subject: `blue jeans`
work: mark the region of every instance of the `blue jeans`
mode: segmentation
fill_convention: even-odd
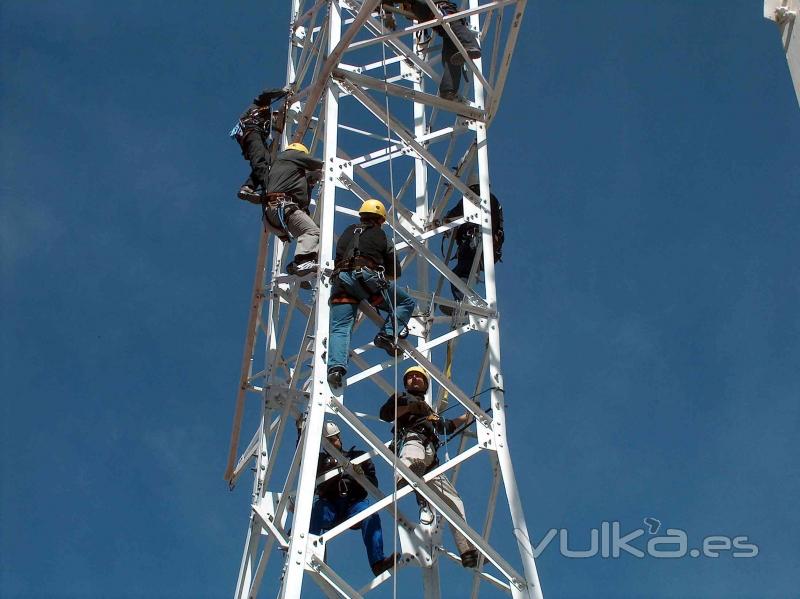
[[[358,310],[358,304],[331,304],[327,368],[337,367],[347,368],[351,334]],[[358,300],[369,300],[372,295],[380,294],[378,285],[380,281],[376,273],[364,268],[360,284],[352,272],[341,272],[332,291],[332,296],[344,294]],[[385,292],[391,302],[396,298],[395,314],[401,331],[407,326],[416,305],[414,299],[390,282],[385,282],[388,286]],[[394,319],[387,301],[383,299],[376,307],[389,313],[380,331],[390,337],[394,337]]]
[[[371,502],[366,498],[353,504],[346,498],[332,500],[319,498],[313,505],[309,530],[311,534],[318,535],[332,528],[337,524],[367,508]],[[363,520],[358,526],[360,527],[370,566],[384,559],[383,541],[380,516],[376,513]]]

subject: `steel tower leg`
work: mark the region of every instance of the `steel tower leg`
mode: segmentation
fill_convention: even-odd
[[[287,567],[280,597],[284,599],[291,599],[300,596],[307,559],[308,532],[314,495],[317,458],[319,452],[326,406],[330,390],[327,383],[327,370],[325,362],[325,346],[329,325],[329,309],[330,285],[318,285],[316,292],[316,330],[314,336],[314,359],[307,420],[303,431],[304,445],[291,538],[287,560]],[[321,266],[329,270],[333,268],[332,256],[335,185],[334,173],[337,161],[338,90],[332,86],[326,86],[324,101],[324,174],[321,206],[318,206],[317,215],[321,212],[320,225],[321,230],[319,260]],[[328,22],[328,60],[330,60],[341,38],[341,9],[335,2],[329,5]]]

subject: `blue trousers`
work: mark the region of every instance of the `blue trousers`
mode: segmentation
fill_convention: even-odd
[[[310,524],[310,533],[318,535],[332,528],[337,524],[367,508],[371,502],[366,498],[360,501],[353,503],[347,498],[332,500],[319,498],[313,505]],[[360,527],[370,566],[384,559],[382,529],[379,515],[375,513],[361,522]]]
[[[347,368],[351,334],[358,310],[358,304],[331,304],[330,317],[330,325],[327,362],[328,368],[337,367]],[[358,300],[367,300],[378,292],[378,275],[365,268],[361,284],[351,272],[341,272],[332,291],[333,296],[344,294]],[[390,282],[387,282],[388,286],[386,292],[391,302],[396,297],[395,313],[401,330],[407,326],[416,305],[413,298]],[[394,337],[394,318],[385,299],[375,307],[389,313],[381,330],[387,336]]]

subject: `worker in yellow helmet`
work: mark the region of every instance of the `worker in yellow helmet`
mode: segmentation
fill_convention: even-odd
[[[474,416],[467,412],[451,421],[437,415],[426,400],[430,385],[428,371],[418,366],[412,366],[405,371],[403,378],[405,392],[398,397],[390,396],[382,406],[379,415],[381,420],[394,423],[397,435],[400,461],[420,477],[439,465],[437,451],[440,445],[439,435],[451,434],[472,422]],[[439,475],[428,482],[429,487],[466,521],[464,504],[454,486],[446,476]],[[477,566],[478,552],[472,543],[452,525],[451,531],[464,568],[471,568]],[[420,521],[424,524],[432,524],[433,514],[427,502],[418,494],[417,499],[420,506]],[[405,484],[405,479],[398,479],[398,484]]]
[[[301,277],[316,273],[320,232],[318,227],[311,217],[309,211],[311,191],[314,185],[321,177],[322,161],[310,156],[308,148],[301,143],[296,142],[288,145],[286,149],[278,154],[270,170],[265,196],[264,217],[271,227],[281,232],[286,239],[297,238],[297,244],[293,261],[285,267],[287,273]]]
[[[351,334],[360,301],[367,300],[377,308],[388,313],[383,326],[374,339],[374,346],[383,349],[392,357],[402,353],[397,344],[397,339],[405,337],[409,321],[416,304],[410,296],[387,279],[400,277],[400,263],[396,256],[392,242],[381,228],[387,216],[383,203],[375,199],[369,199],[363,203],[359,211],[360,222],[349,226],[342,233],[336,245],[335,269],[332,281],[328,359],[328,382],[333,389],[341,387],[347,366]]]

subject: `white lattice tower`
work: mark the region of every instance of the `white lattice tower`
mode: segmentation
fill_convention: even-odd
[[[261,235],[226,477],[232,486],[254,463],[252,513],[234,597],[278,596],[289,599],[311,591],[309,576],[327,598],[387,593],[394,572],[408,585],[407,572],[420,572],[419,587],[395,589],[396,596],[441,597],[441,580],[464,576],[474,598],[486,587],[514,597],[538,598],[542,596],[506,436],[505,411],[490,205],[487,130],[497,112],[525,7],[525,0],[468,0],[457,14],[444,16],[430,0],[434,21],[416,24],[398,12],[396,30],[387,29],[378,0],[292,0],[287,83],[293,85],[282,142],[302,141],[326,164],[314,211],[321,230],[320,273],[312,291],[302,290],[298,280],[283,273],[292,250],[274,236]],[[390,358],[370,343],[381,316],[365,303],[354,331],[345,388],[332,392],[327,382],[326,355],[335,234],[354,222],[362,200],[377,197],[391,210],[385,229],[395,240],[405,274],[396,282],[418,301],[402,357]],[[473,413],[476,423],[446,450],[440,465],[421,479],[397,461],[388,447],[391,427],[375,418],[379,406],[396,388],[399,373],[415,363],[427,369],[434,383],[428,399],[441,413],[449,405]],[[323,446],[371,493],[373,505],[320,536],[309,533],[318,455]],[[397,569],[372,578],[359,548],[352,560],[363,567],[337,567],[340,543],[361,543],[347,530],[375,512],[381,512],[387,553],[391,553],[394,524],[402,556]],[[465,58],[468,80],[461,86],[465,102],[443,100],[437,94],[441,38],[430,33],[435,25],[451,38]],[[478,251],[467,283],[452,272],[448,258],[454,249],[449,233],[465,222],[480,224],[483,252]],[[483,482],[464,494],[468,524],[425,483],[443,472],[456,484],[470,475]],[[446,548],[449,537],[441,534],[445,522],[469,538],[481,553],[478,569],[456,568],[460,557]],[[369,452],[351,463],[320,435],[326,418],[338,422],[345,445],[356,444]],[[483,58],[470,61],[449,24],[464,17],[480,38]],[[437,520],[427,527],[417,524],[414,490],[436,508]],[[376,488],[352,467],[368,457],[380,468],[381,489]],[[251,418],[257,428],[248,446],[239,454],[240,426]],[[463,200],[464,216],[450,222],[442,220],[447,206]],[[480,177],[480,195],[473,193],[465,182],[472,171]],[[410,483],[398,490],[391,487],[395,474]],[[451,299],[450,284],[465,294],[462,302]],[[494,530],[496,514],[506,519],[505,530]],[[452,308],[453,316],[436,315],[439,305]]]
[[[780,32],[781,44],[785,52],[798,103],[800,103],[800,35],[797,31],[800,18],[800,0],[764,0],[764,17],[775,22]]]

